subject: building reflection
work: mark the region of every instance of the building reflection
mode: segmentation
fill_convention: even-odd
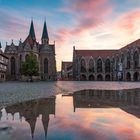
[[[139,118],[140,118],[140,111],[139,113],[140,107],[140,89],[133,89],[129,90],[125,90],[115,91],[109,90],[88,90],[78,91],[73,94],[73,99],[74,113],[76,110],[76,108],[113,108],[119,108],[123,110],[128,113],[132,114]]]
[[[10,113],[13,117],[14,120],[14,114],[18,112],[19,113],[19,117],[22,122],[23,117],[24,119],[25,117],[25,121],[30,125],[32,140],[34,137],[34,133],[37,120],[37,119],[41,114],[42,116],[42,122],[45,134],[45,138],[47,138],[47,134],[49,121],[49,116],[50,114],[55,115],[55,101],[56,97],[55,96],[51,96],[53,97],[47,98],[34,100],[20,103],[12,105],[13,106],[7,106],[5,109],[8,115]]]

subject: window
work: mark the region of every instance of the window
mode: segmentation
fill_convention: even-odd
[[[137,51],[136,50],[133,57],[134,63],[134,68],[138,68],[139,64],[139,55]]]
[[[86,63],[84,59],[82,59],[81,62],[81,72],[86,72]]]
[[[127,55],[127,69],[130,69],[131,57],[130,52],[128,52]]]
[[[105,63],[105,72],[108,73],[111,71],[110,68],[111,67],[110,60],[108,58]]]
[[[102,61],[103,60],[99,59],[97,61],[97,72],[102,72]]]
[[[11,75],[15,75],[16,73],[16,67],[15,58],[13,57],[11,57]]]
[[[46,57],[44,60],[44,73],[47,74],[48,74],[48,59]]]
[[[89,72],[94,72],[94,61],[91,59],[90,58],[89,65]]]

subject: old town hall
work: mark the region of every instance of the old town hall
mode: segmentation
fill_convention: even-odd
[[[55,43],[53,44],[49,44],[49,39],[46,22],[45,20],[42,34],[41,43],[37,42],[35,33],[33,20],[32,19],[31,24],[29,34],[23,43],[21,40],[20,40],[18,45],[15,45],[12,40],[12,42],[10,45],[6,44],[5,52],[4,53],[9,59],[9,61],[7,69],[7,79],[10,80],[18,80],[22,79],[23,76],[21,74],[21,65],[22,61],[25,61],[29,54],[30,53],[32,52],[36,57],[38,62],[39,68],[39,77],[37,77],[38,79],[45,80],[56,80],[56,68],[55,49]]]

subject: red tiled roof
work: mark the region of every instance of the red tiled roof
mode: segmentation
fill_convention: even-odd
[[[72,64],[72,62],[68,61],[62,61],[62,64],[66,65],[67,64]]]
[[[68,61],[62,61],[62,69],[64,69],[66,65],[67,67],[73,64],[71,63],[73,62]]]
[[[29,43],[29,45],[33,46],[36,42],[37,43],[35,39],[31,39],[33,38],[29,35],[24,42],[24,44]]]
[[[79,56],[91,56],[95,58],[100,57],[105,58],[109,56],[111,56],[119,51],[117,50],[75,50],[76,55]]]
[[[123,50],[130,47],[136,47],[136,46],[140,48],[140,39],[139,39],[137,40],[136,40],[125,46],[120,49],[121,50]]]

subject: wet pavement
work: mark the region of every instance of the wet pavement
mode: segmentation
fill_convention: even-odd
[[[48,82],[26,83],[9,82],[5,83],[1,83],[0,86],[0,140],[44,140],[112,140],[140,140],[140,92],[139,83],[131,83],[107,82],[109,83],[101,82]],[[9,86],[11,90],[8,89]]]

